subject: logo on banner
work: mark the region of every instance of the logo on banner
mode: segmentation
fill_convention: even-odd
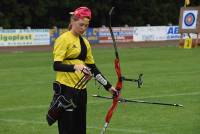
[[[188,25],[188,27],[193,25],[195,21],[195,15],[193,13],[189,13],[185,15],[184,22],[187,27]]]

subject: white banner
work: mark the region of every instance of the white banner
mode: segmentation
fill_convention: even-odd
[[[146,27],[133,27],[133,40],[134,42],[141,41],[157,41],[174,40],[179,40],[181,36],[179,32],[179,26],[148,26]],[[192,33],[190,34],[191,38],[197,38],[197,34]],[[188,38],[188,34],[183,34],[183,39]]]
[[[48,45],[50,44],[50,40],[49,29],[1,29],[0,32],[0,46],[25,46],[42,45]]]
[[[166,40],[166,27],[164,26],[147,26],[145,27],[133,27],[133,41],[151,41]]]
[[[113,32],[114,36],[115,36],[116,42],[132,42],[133,40],[132,28],[128,27],[114,27],[112,28]],[[99,28],[99,42],[102,43],[111,43],[112,41],[111,35],[108,28]]]

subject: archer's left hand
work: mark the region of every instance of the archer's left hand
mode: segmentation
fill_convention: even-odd
[[[117,97],[119,94],[119,92],[115,87],[111,86],[113,87],[109,88],[109,92],[114,96],[112,97]]]

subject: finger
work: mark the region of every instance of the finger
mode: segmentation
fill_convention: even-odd
[[[91,75],[92,74],[89,68],[88,67],[84,67],[82,70],[83,73],[86,74]]]
[[[118,96],[116,92],[113,93],[113,98],[116,98]]]
[[[114,88],[112,91],[113,97],[117,97],[119,95],[119,91],[115,90]]]

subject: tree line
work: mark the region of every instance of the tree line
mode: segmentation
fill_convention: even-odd
[[[0,5],[0,27],[7,28],[26,28],[28,25],[32,28],[50,28],[54,26],[61,27],[63,28],[68,26],[69,19],[70,17],[69,12],[80,6],[85,6],[89,7],[92,11],[92,20],[90,24],[91,27],[100,27],[103,25],[108,26],[108,12],[113,5],[115,8],[112,18],[113,19],[112,24],[114,26],[124,26],[126,25],[131,26],[135,26],[156,25],[166,25],[170,24],[174,25],[178,25],[180,9],[184,4],[184,0],[1,0]],[[200,6],[200,0],[190,0],[190,6]]]

